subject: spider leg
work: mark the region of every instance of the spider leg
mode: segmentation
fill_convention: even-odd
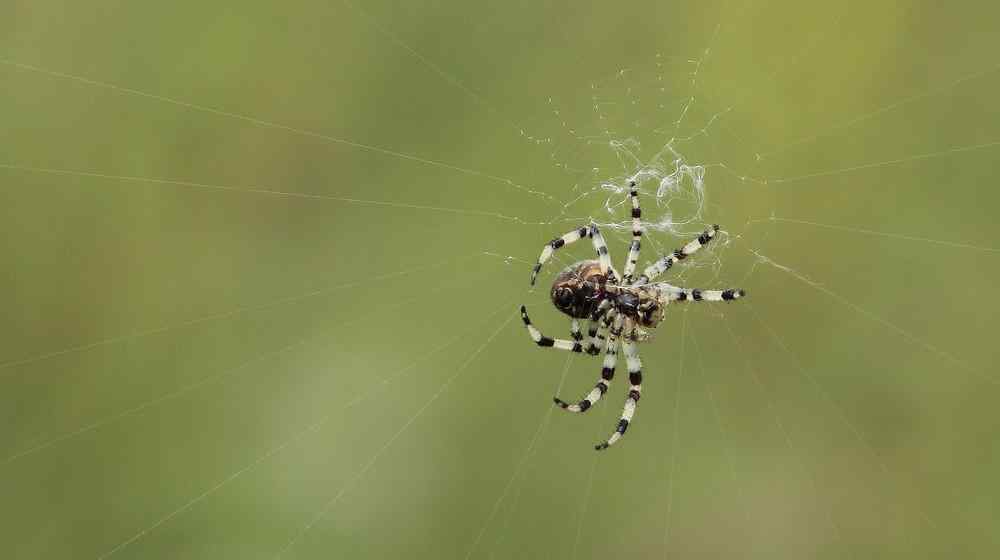
[[[578,342],[582,341],[583,337],[578,319],[574,318],[571,320],[570,331],[571,337],[574,341]]]
[[[607,326],[592,320],[588,328],[588,340],[585,349],[586,354],[597,356],[605,346],[607,330]]]
[[[693,289],[678,287],[665,283],[657,286],[658,291],[666,296],[670,301],[730,301],[738,299],[746,296],[746,291],[742,289],[710,290]]]
[[[585,349],[586,353],[594,356],[598,355],[605,346],[607,331],[611,321],[617,312],[611,309],[611,300],[603,300],[592,315],[588,327],[588,341]]]
[[[540,347],[548,347],[575,352],[582,352],[583,348],[579,341],[560,339],[554,339],[543,335],[531,322],[527,314],[525,306],[521,305],[521,311],[522,319],[532,340]]]
[[[642,378],[641,369],[641,361],[639,357],[637,344],[629,337],[624,340],[622,345],[625,353],[631,388],[625,401],[623,411],[616,429],[606,441],[595,446],[596,451],[606,449],[617,442],[625,433],[635,413],[638,400],[640,399]]]
[[[698,237],[691,241],[681,248],[674,251],[673,254],[665,256],[648,266],[643,272],[635,283],[635,285],[642,285],[651,281],[671,268],[675,262],[682,260],[696,252],[703,246],[709,243],[716,235],[719,229],[719,225],[713,225],[712,228],[706,230]]]
[[[640,241],[643,234],[643,230],[641,222],[641,210],[639,202],[638,193],[636,189],[636,183],[633,179],[630,183],[630,191],[629,195],[632,203],[632,233],[633,237],[624,269],[623,283],[627,284],[631,283],[633,274],[638,260],[640,249]]]
[[[611,336],[608,341],[600,378],[592,390],[581,400],[576,404],[570,404],[562,400],[557,396],[553,398],[556,405],[570,412],[585,412],[590,409],[592,405],[597,403],[607,391],[614,374],[617,359],[618,343],[616,330],[621,328],[622,318],[618,317],[615,321]]]
[[[611,267],[611,262],[607,246],[596,224],[591,225],[578,228],[550,241],[543,249],[537,261],[532,270],[530,280],[531,285],[535,284],[539,272],[543,264],[549,260],[555,251],[584,237],[590,237],[599,259],[601,273],[606,276]]]

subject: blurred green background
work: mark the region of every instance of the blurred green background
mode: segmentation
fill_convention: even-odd
[[[1000,272],[995,171],[1000,151],[1000,38],[996,3],[629,2],[625,3],[528,2],[74,3],[13,0],[0,5],[0,287],[0,556],[7,558],[944,558],[995,558],[1000,549],[996,282]],[[550,397],[583,395],[600,373],[596,360],[536,349],[514,315],[523,302],[546,334],[565,336],[567,326],[540,291],[527,291],[528,271],[544,242],[589,219],[623,222],[622,196],[599,186],[635,171],[635,163],[608,146],[617,139],[646,161],[671,140],[688,163],[705,165],[705,222],[723,224],[721,243],[680,272],[685,285],[745,287],[751,298],[729,305],[677,306],[642,351],[646,381],[636,420],[621,444],[599,455],[591,448],[614,428],[625,390],[621,378],[590,415],[553,414]],[[644,247],[647,260],[687,239],[656,231]],[[646,215],[657,222],[671,209],[652,200],[656,185],[643,184]],[[575,247],[547,267],[543,287],[559,267],[591,252]],[[611,253],[620,264],[627,241],[618,230],[610,234]]]

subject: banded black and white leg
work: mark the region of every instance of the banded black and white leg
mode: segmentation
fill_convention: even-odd
[[[579,320],[574,317],[571,321],[570,330],[571,338],[576,342],[582,343],[583,337],[580,326]]]
[[[650,282],[668,270],[678,261],[683,260],[696,252],[702,247],[710,242],[716,236],[719,229],[719,225],[713,225],[711,228],[707,229],[695,239],[686,244],[681,248],[675,250],[671,255],[667,255],[661,258],[647,267],[636,281],[634,285],[642,285]]]
[[[521,309],[522,319],[531,338],[538,346],[570,351],[579,353],[583,351],[583,347],[579,340],[574,340],[558,339],[545,336],[532,324],[526,311],[526,307],[522,304]]]
[[[598,355],[605,346],[607,333],[607,329],[601,322],[595,321],[591,321],[588,327],[587,340],[583,350],[588,354],[593,355]]]
[[[737,288],[722,290],[707,290],[683,288],[664,283],[657,286],[657,290],[665,295],[670,301],[731,301],[745,297],[747,291]]]
[[[596,404],[607,391],[614,376],[619,344],[619,338],[616,332],[620,332],[623,317],[619,316],[614,319],[614,325],[611,329],[611,335],[608,340],[601,372],[601,377],[590,392],[576,404],[571,404],[564,401],[557,396],[553,398],[556,405],[570,412],[585,412],[590,409],[592,405]]]
[[[605,348],[608,330],[610,323],[616,312],[611,309],[611,300],[604,300],[595,311],[592,316],[588,328],[588,340],[585,346],[585,352],[591,355],[597,355]]]
[[[606,276],[609,270],[612,270],[611,261],[607,245],[596,224],[592,224],[588,226],[583,226],[549,242],[543,249],[531,272],[530,283],[534,285],[543,264],[548,261],[556,250],[573,243],[585,237],[590,237],[599,260],[601,273]]]
[[[639,256],[640,251],[641,239],[643,232],[641,217],[641,211],[636,183],[633,179],[630,183],[630,191],[629,195],[631,200],[632,206],[631,214],[632,218],[632,236],[633,236],[628,255],[623,271],[623,283],[627,285],[632,282],[633,276]]]
[[[623,339],[622,346],[626,359],[627,368],[629,374],[630,388],[624,404],[623,411],[615,430],[606,441],[595,446],[595,450],[603,450],[615,444],[626,432],[631,422],[641,395],[641,386],[642,382],[641,363],[636,342],[630,336]]]

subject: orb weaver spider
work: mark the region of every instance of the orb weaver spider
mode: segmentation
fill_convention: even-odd
[[[683,260],[713,240],[719,231],[719,225],[713,226],[682,247],[650,264],[638,277],[634,277],[643,229],[636,181],[630,181],[629,195],[632,206],[632,239],[622,276],[614,269],[605,241],[596,224],[578,228],[554,239],[545,246],[531,272],[530,283],[534,286],[541,267],[558,250],[586,237],[591,239],[598,258],[575,263],[558,274],[551,288],[550,295],[553,305],[571,318],[571,340],[552,338],[544,335],[531,323],[525,307],[521,305],[521,315],[530,337],[538,346],[598,356],[604,354],[600,379],[591,391],[576,404],[568,403],[555,396],[554,403],[568,412],[586,412],[606,393],[613,378],[620,348],[624,351],[629,376],[630,388],[616,429],[607,440],[595,446],[597,450],[607,449],[624,435],[631,422],[641,395],[642,373],[637,343],[649,339],[648,329],[653,329],[663,320],[667,306],[672,302],[703,301],[731,301],[744,297],[747,293],[741,289],[710,290],[690,289],[653,281],[679,261]],[[589,319],[588,340],[584,346],[579,319]]]

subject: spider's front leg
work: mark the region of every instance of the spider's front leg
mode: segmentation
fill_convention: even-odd
[[[668,284],[664,284],[657,286],[658,291],[663,294],[671,301],[732,301],[746,296],[746,291],[738,288],[722,290],[709,290],[693,289],[678,287]]]
[[[637,345],[630,334],[622,344],[625,353],[630,383],[630,389],[624,404],[623,412],[615,431],[606,441],[595,446],[596,451],[606,449],[617,442],[626,432],[635,412],[638,400],[640,399],[642,378],[641,369],[641,361],[639,357]]]
[[[553,239],[543,249],[536,263],[533,267],[530,278],[530,285],[534,285],[543,264],[548,261],[556,250],[573,243],[584,237],[590,237],[599,260],[602,275],[607,275],[608,271],[612,269],[610,256],[605,241],[596,224],[592,224],[569,232],[558,238]]]
[[[670,255],[665,256],[661,258],[647,267],[636,281],[634,285],[642,285],[650,282],[671,268],[676,262],[684,259],[696,252],[703,246],[709,243],[716,235],[719,229],[719,225],[713,225],[712,228],[706,230],[695,239],[691,241],[681,248],[676,250]]]
[[[632,203],[632,233],[633,237],[623,272],[623,283],[627,285],[632,282],[633,272],[634,274],[640,251],[640,241],[643,234],[643,230],[641,220],[641,210],[639,202],[638,193],[636,189],[636,183],[633,179],[630,183],[630,191],[629,195]]]

